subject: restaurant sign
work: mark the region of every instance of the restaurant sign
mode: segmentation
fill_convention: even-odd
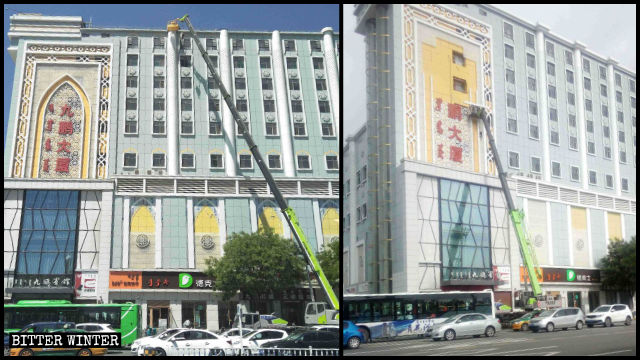
[[[137,271],[110,271],[109,288],[112,289],[193,289],[213,289],[213,279],[208,277],[202,273],[157,272]]]

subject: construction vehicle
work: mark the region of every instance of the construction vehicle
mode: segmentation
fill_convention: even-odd
[[[538,302],[543,300],[541,287],[539,281],[542,277],[540,267],[535,256],[535,252],[533,248],[524,224],[524,212],[515,207],[508,184],[506,174],[503,169],[497,149],[491,127],[490,120],[484,106],[468,102],[470,113],[470,118],[482,119],[490,147],[507,204],[507,208],[514,227],[525,269],[525,288],[526,286],[527,278],[531,285],[531,295],[526,300],[525,309],[532,309],[538,306]]]
[[[173,21],[176,26],[178,21],[185,23],[191,36],[204,59],[208,69],[218,86],[222,96],[251,152],[267,183],[294,236],[296,243],[301,250],[306,261],[308,271],[315,275],[329,302],[330,308],[326,303],[313,301],[307,304],[305,314],[305,324],[338,324],[339,318],[339,302],[316,257],[301,227],[293,208],[289,207],[264,161],[262,156],[244,123],[229,93],[224,86],[217,72],[201,42],[197,36],[187,14],[180,18]]]

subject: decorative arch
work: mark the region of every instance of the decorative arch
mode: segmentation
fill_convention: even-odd
[[[52,84],[43,95],[40,103],[38,107],[36,132],[33,161],[32,164],[32,178],[38,178],[40,173],[43,141],[42,140],[45,123],[45,114],[52,99],[58,92],[63,90],[67,84],[73,89],[78,96],[80,101],[78,105],[82,106],[82,114],[78,118],[80,125],[84,124],[80,130],[82,132],[81,137],[81,145],[82,153],[76,161],[81,161],[79,177],[84,179],[88,178],[89,164],[89,147],[91,128],[91,109],[88,98],[81,86],[74,78],[69,75],[64,75]]]
[[[336,202],[332,200],[322,202],[320,210],[321,214],[321,221],[324,244],[328,243],[335,238],[339,237],[340,229],[340,221],[339,208]]]
[[[258,214],[258,231],[264,231],[270,229],[275,233],[281,236],[284,236],[284,228],[283,223],[278,211],[278,208],[275,203],[269,200],[264,200],[266,201],[261,202],[257,210]]]
[[[196,268],[201,269],[206,269],[206,258],[213,257],[218,258],[222,255],[221,248],[220,223],[218,208],[218,201],[209,199],[202,199],[194,205],[194,229],[195,251],[195,258]]]
[[[131,211],[129,240],[130,244],[129,249],[130,255],[129,268],[155,268],[155,235],[156,231],[155,210],[150,199],[143,198],[139,198],[132,203],[130,211]]]

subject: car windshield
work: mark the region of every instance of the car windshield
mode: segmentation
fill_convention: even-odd
[[[258,332],[256,331],[252,331],[248,333],[247,332],[244,336],[243,334],[243,338],[248,338]]]
[[[545,317],[550,316],[554,314],[556,310],[546,310],[539,314],[539,317]]]
[[[460,317],[455,317],[455,316],[453,317],[449,317],[445,322],[444,320],[443,324],[445,323],[449,323],[453,322],[459,318]]]
[[[295,332],[290,335],[285,339],[283,340],[294,340],[294,341],[299,339],[302,338],[305,333],[306,332]]]
[[[601,312],[608,312],[610,310],[611,306],[600,306],[593,311],[594,312],[596,313]]]
[[[158,336],[159,339],[163,340],[171,336],[180,330],[175,329],[173,330],[168,330],[164,332],[159,335]]]

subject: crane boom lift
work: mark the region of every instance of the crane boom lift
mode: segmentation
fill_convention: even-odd
[[[516,208],[507,182],[506,174],[503,169],[492,132],[489,119],[485,109],[483,106],[467,102],[472,117],[481,119],[484,125],[486,134],[488,138],[490,147],[491,148],[497,169],[498,175],[505,197],[509,214],[514,227],[523,261],[526,270],[529,277],[534,298],[541,296],[542,292],[538,278],[540,269],[535,257],[535,253],[528,235],[525,229],[524,220],[524,212]]]
[[[218,85],[222,96],[241,132],[252,154],[271,190],[279,207],[288,223],[310,269],[316,275],[323,290],[333,309],[339,310],[339,302],[314,253],[305,235],[294,211],[288,204],[278,187],[271,173],[266,165],[258,148],[248,131],[230,95],[223,84],[204,48],[196,34],[187,14],[177,20],[185,23],[192,37],[196,40],[195,43],[203,57],[208,69]]]

